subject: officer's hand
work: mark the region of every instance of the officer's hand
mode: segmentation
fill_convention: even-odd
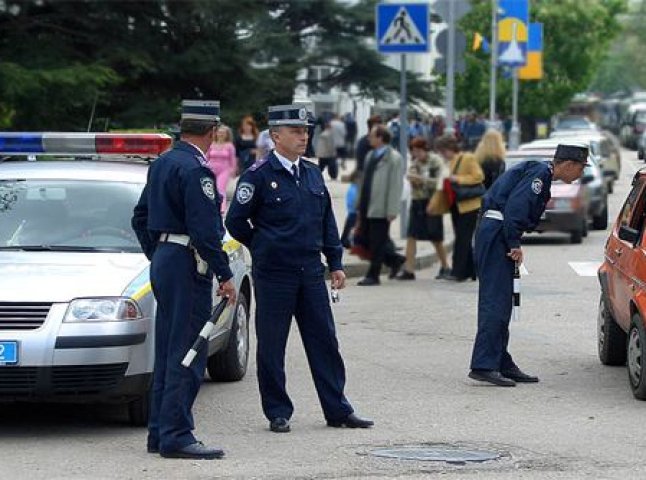
[[[343,270],[338,270],[330,273],[331,279],[331,286],[334,288],[339,289],[339,290],[344,288],[345,286],[345,282],[346,278],[345,274]]]
[[[235,304],[236,300],[236,295],[235,284],[232,279],[220,284],[217,292],[220,297],[228,297],[228,304],[231,305]]]
[[[507,255],[509,257],[513,260],[521,264],[523,260],[523,253],[521,248],[512,248]]]

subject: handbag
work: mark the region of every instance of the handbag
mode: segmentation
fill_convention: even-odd
[[[357,256],[363,260],[371,260],[371,253],[368,246],[368,242],[366,237],[362,230],[359,226],[355,231],[351,238],[351,244],[350,253]]]
[[[455,196],[455,201],[459,202],[460,201],[466,200],[483,196],[486,192],[486,189],[483,183],[472,185],[462,185],[454,181],[450,182],[452,191]],[[463,157],[461,155],[456,164],[455,168],[453,172],[455,174],[459,169],[460,164]]]

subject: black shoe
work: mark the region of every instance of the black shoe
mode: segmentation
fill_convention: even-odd
[[[282,417],[278,417],[271,420],[270,425],[270,431],[278,433],[287,433],[291,431],[289,420]]]
[[[467,279],[467,277],[462,278],[454,276],[452,273],[441,278],[444,280],[451,281],[460,283],[466,281]]]
[[[402,256],[401,257],[400,255],[391,268],[388,279],[394,279],[397,275],[404,264],[406,259]]]
[[[405,270],[402,270],[395,278],[398,280],[415,280],[416,278],[415,273],[412,273]]]
[[[487,382],[499,386],[508,387],[512,387],[516,385],[515,381],[508,378],[503,377],[500,372],[491,370],[471,370],[468,376],[472,379],[483,382]]]
[[[367,419],[362,418],[357,416],[357,415],[353,413],[342,419],[338,420],[328,420],[326,424],[330,427],[339,428],[343,427],[352,428],[369,428],[374,425],[374,421]]]
[[[451,274],[451,269],[447,267],[448,268],[440,268],[440,270],[438,274],[436,275],[435,279],[443,279]]]
[[[218,459],[224,457],[224,453],[223,449],[207,447],[200,441],[194,443],[177,450],[169,452],[160,452],[161,456],[165,458],[201,459],[208,459],[206,460]]]
[[[501,371],[502,376],[506,378],[510,379],[518,383],[538,383],[540,379],[536,376],[529,375],[523,372],[517,367],[516,367],[509,370]]]
[[[370,277],[365,277],[365,278],[361,280],[356,284],[359,286],[373,286],[380,285],[380,281],[377,279]]]
[[[147,447],[147,453],[153,454],[157,454],[161,451],[159,451],[159,447],[155,445],[148,444]]]

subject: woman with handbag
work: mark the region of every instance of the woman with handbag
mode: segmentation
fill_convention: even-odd
[[[484,175],[480,166],[472,154],[460,152],[457,140],[452,135],[445,135],[437,139],[435,145],[437,152],[448,161],[451,174],[444,182],[441,193],[435,194],[429,203],[428,212],[436,214],[450,211],[455,235],[452,259],[452,274],[441,278],[454,281],[464,281],[470,278],[476,280],[476,275],[472,243],[474,233],[482,200],[485,190],[483,183]]]
[[[443,159],[438,155],[431,152],[427,140],[422,137],[417,137],[410,141],[410,148],[412,159],[412,163],[408,171],[407,178],[410,183],[412,199],[410,204],[406,250],[406,262],[403,269],[396,278],[400,280],[415,280],[416,245],[418,240],[427,240],[432,242],[441,265],[440,273],[437,278],[450,274],[447,258],[447,254],[443,244],[444,236],[442,215],[427,215],[426,208],[429,200],[436,189],[438,181],[445,167]]]

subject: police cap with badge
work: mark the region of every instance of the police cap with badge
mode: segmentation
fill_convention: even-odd
[[[292,104],[290,105],[286,105],[270,106],[268,109],[268,124],[271,127],[286,126],[298,126],[309,127],[313,121],[313,116],[303,104]]]
[[[588,156],[589,152],[587,147],[581,145],[571,144],[558,144],[554,157],[554,160],[568,161],[572,161],[586,165],[589,165],[588,160]]]
[[[215,125],[220,125],[220,102],[213,100],[182,100],[182,107],[181,120],[184,121],[186,120],[207,123]]]

